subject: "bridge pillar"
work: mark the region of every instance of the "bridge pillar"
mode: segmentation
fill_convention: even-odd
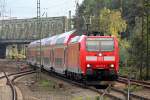
[[[6,54],[6,45],[4,44],[0,44],[0,58],[4,59]]]

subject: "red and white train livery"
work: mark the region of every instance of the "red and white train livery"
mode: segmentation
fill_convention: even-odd
[[[42,39],[41,41],[39,40],[33,42],[29,44],[27,52],[27,60],[29,64],[36,66],[41,67],[49,71],[53,71],[66,76],[67,77],[78,79],[85,79],[90,81],[92,80],[96,81],[97,80],[107,81],[108,80],[115,80],[117,79],[118,69],[119,60],[118,43],[116,38],[111,36],[88,36],[84,35],[78,36],[76,31],[72,31]]]

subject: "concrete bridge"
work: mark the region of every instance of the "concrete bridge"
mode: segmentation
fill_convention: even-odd
[[[4,58],[5,57],[6,49],[8,45],[19,44],[27,44],[31,42],[40,38],[40,34],[41,33],[42,34],[42,38],[50,36],[55,34],[59,34],[64,32],[68,30],[68,21],[67,17],[63,16],[61,17],[55,17],[41,18],[40,22],[38,24],[40,23],[40,33],[37,30],[38,30],[37,20],[36,18],[24,19],[18,19],[4,20],[0,20],[0,58]]]

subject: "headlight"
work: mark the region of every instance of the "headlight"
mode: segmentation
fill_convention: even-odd
[[[102,56],[102,53],[99,53],[99,56]]]
[[[87,68],[90,68],[92,66],[89,64],[87,64]]]
[[[115,56],[104,56],[104,61],[115,61]]]
[[[113,68],[114,68],[114,64],[111,64],[110,67]]]
[[[97,56],[86,56],[86,61],[97,61]]]

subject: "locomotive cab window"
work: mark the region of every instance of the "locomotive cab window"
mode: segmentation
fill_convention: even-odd
[[[86,43],[87,52],[88,51],[113,51],[114,49],[114,42],[113,38],[87,38]]]

